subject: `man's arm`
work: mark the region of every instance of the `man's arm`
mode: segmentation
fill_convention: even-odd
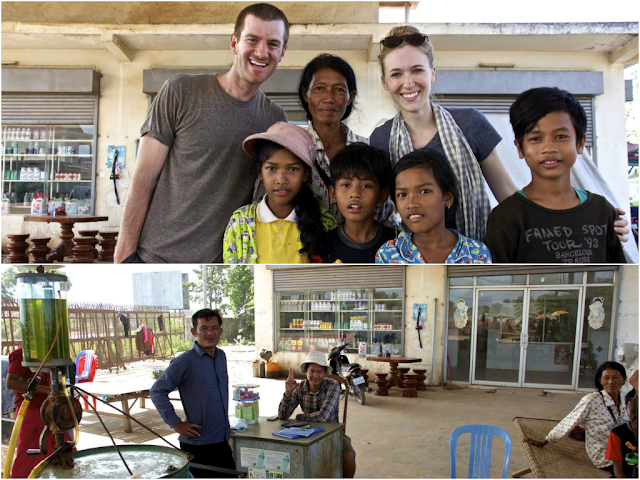
[[[299,404],[298,393],[297,389],[299,386],[294,377],[294,372],[292,368],[289,369],[289,375],[285,384],[285,392],[280,402],[278,412],[278,417],[281,419],[288,419]]]
[[[122,216],[117,245],[114,254],[114,263],[120,263],[130,255],[136,251],[143,224],[146,218],[151,200],[170,148],[149,135],[144,135],[141,139],[134,173],[124,206]]]
[[[16,374],[9,373],[6,380],[6,387],[9,389],[19,393],[27,393],[27,388],[32,379],[28,378],[21,377],[20,375]],[[50,386],[39,384],[35,392],[35,393],[47,395],[50,394],[51,390]]]
[[[169,399],[169,394],[179,386],[182,380],[186,364],[184,367],[178,356],[155,382],[150,390],[150,397],[163,420],[172,428],[173,428],[182,421],[175,412],[175,410]]]

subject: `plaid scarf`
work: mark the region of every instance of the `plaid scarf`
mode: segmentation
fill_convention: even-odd
[[[441,139],[445,154],[456,175],[458,181],[460,198],[459,207],[456,213],[456,229],[464,235],[477,240],[484,241],[486,230],[486,224],[490,209],[489,199],[485,189],[483,175],[477,160],[463,133],[451,115],[446,109],[435,103],[431,103],[437,128]],[[391,158],[394,165],[405,155],[412,152],[414,148],[408,131],[400,113],[394,117],[391,131],[389,146]]]

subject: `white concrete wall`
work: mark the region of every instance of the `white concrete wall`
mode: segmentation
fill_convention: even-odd
[[[273,276],[272,271],[268,270],[265,265],[255,265],[254,270],[255,326],[256,350],[256,359],[259,359],[258,353],[263,349],[274,351],[274,309],[273,286]]]
[[[620,346],[625,343],[639,343],[639,316],[638,293],[640,289],[638,277],[638,266],[634,265],[622,266],[620,290],[620,302],[618,308],[618,320],[615,343],[616,347]]]
[[[427,265],[425,266],[408,266],[406,270],[405,289],[405,357],[422,358],[420,363],[405,366],[420,366],[427,369],[427,383],[429,383],[429,376],[433,371],[433,385],[440,384],[442,369],[442,355],[444,326],[445,276],[445,267],[441,265]],[[422,344],[421,348],[416,324],[413,320],[413,304],[426,304],[427,308],[426,321],[420,333]],[[432,345],[435,350],[433,356],[434,363],[432,368]],[[434,302],[436,310],[434,316]],[[435,344],[433,342],[435,334]]]

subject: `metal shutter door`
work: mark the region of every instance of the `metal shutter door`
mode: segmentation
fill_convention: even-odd
[[[97,100],[97,95],[57,94],[2,94],[2,123],[12,124],[59,125],[70,124],[91,125],[95,123],[95,116]]]
[[[400,265],[376,266],[336,266],[307,266],[303,268],[270,267],[273,271],[274,289],[278,291],[341,288],[403,288],[405,267]]]

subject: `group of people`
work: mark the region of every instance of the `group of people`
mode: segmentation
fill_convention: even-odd
[[[190,471],[197,478],[237,477],[235,461],[229,444],[230,426],[228,418],[229,386],[226,356],[223,350],[216,348],[222,334],[222,318],[218,310],[202,309],[192,315],[192,334],[196,339],[192,349],[176,357],[150,389],[150,396],[163,420],[179,434],[180,448],[194,456],[192,463],[214,468],[213,469],[191,466]],[[301,407],[303,413],[297,415],[296,419],[321,422],[338,422],[340,390],[338,382],[325,376],[330,372],[325,355],[320,352],[311,352],[300,366],[300,371],[307,376],[303,382],[296,382],[293,369],[290,370],[278,411],[278,419],[288,419],[297,407]],[[356,468],[355,453],[349,438],[345,434],[343,442],[343,477],[350,478],[354,476]],[[175,388],[179,390],[186,420],[179,418],[168,396]]]
[[[505,263],[626,262],[620,242],[628,224],[602,196],[571,187],[570,170],[584,147],[588,117],[574,95],[556,88],[535,88],[522,93],[509,110],[517,152],[531,171],[532,182],[519,192],[505,170],[496,148],[501,138],[483,114],[474,109],[446,109],[431,100],[431,87],[436,77],[433,48],[427,36],[411,26],[396,27],[381,41],[380,60],[382,84],[397,106],[397,116],[375,129],[369,139],[357,135],[344,124],[354,108],[358,88],[352,67],[340,57],[322,53],[306,65],[299,80],[298,96],[310,122],[303,128],[287,123],[286,114],[260,91],[260,85],[270,77],[286,53],[290,26],[283,12],[270,4],[253,4],[240,12],[229,44],[235,56],[231,69],[223,75],[176,75],[163,84],[144,121],[136,167],[123,212],[115,261],[120,262],[210,263]],[[500,204],[491,212],[485,181]]]
[[[235,462],[229,445],[230,427],[228,419],[229,382],[225,352],[216,347],[222,335],[222,318],[218,310],[202,309],[193,314],[191,332],[196,339],[192,349],[174,359],[150,390],[150,396],[164,421],[178,433],[181,448],[194,455],[193,463],[211,466],[216,470],[191,468],[195,477],[234,476]],[[596,392],[585,395],[574,409],[543,439],[524,439],[529,443],[541,448],[571,433],[578,427],[584,428],[585,448],[594,465],[608,471],[617,478],[631,478],[635,472],[627,455],[635,453],[637,462],[638,375],[637,371],[627,380],[626,370],[619,362],[607,361],[598,368],[595,375]],[[314,351],[309,353],[299,369],[307,378],[301,382],[296,382],[294,370],[290,369],[278,410],[278,419],[289,419],[299,405],[302,411],[295,419],[322,422],[339,422],[340,384],[327,376],[330,368],[323,353]],[[343,443],[343,477],[353,477],[356,470],[356,453],[349,437],[345,436]],[[178,417],[168,395],[175,389],[179,390],[187,421]]]
[[[226,356],[217,346],[222,334],[222,316],[218,310],[202,309],[193,314],[191,332],[195,339],[192,349],[176,357],[150,389],[150,397],[163,420],[179,434],[180,448],[193,456],[191,472],[194,476],[204,478],[237,476],[236,465],[229,443],[231,433],[228,415],[229,407],[229,381]],[[596,392],[585,395],[578,404],[543,440],[530,438],[524,440],[540,448],[569,434],[576,435],[576,428],[582,428],[586,451],[595,466],[607,471],[617,478],[637,478],[638,428],[638,371],[634,372],[627,383],[627,374],[624,366],[614,361],[606,361],[598,368],[595,375]],[[278,410],[278,419],[289,419],[299,405],[302,411],[295,419],[322,422],[339,422],[340,384],[327,376],[330,368],[323,353],[315,351],[308,354],[300,369],[306,378],[301,382],[296,382],[294,370],[290,369]],[[42,402],[51,391],[47,373],[39,385],[25,418],[18,442],[17,455],[11,474],[12,478],[24,478],[43,459],[44,455],[27,455],[28,448],[37,448],[39,435],[43,427],[39,412]],[[22,347],[10,354],[7,387],[15,392],[15,405],[19,408],[28,384],[34,374],[22,365]],[[349,437],[344,435],[342,452],[343,477],[350,478],[356,474],[356,453]],[[186,420],[182,420],[177,414],[168,395],[178,388]],[[48,445],[49,452],[54,450],[52,435]]]

